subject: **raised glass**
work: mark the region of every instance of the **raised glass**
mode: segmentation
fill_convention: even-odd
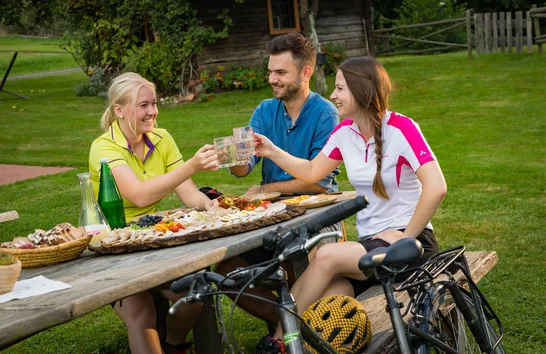
[[[236,151],[237,165],[245,165],[250,163],[250,158],[255,155],[255,146],[252,127],[249,126],[245,127],[233,128],[233,134],[234,140],[236,147]]]
[[[233,166],[237,164],[236,148],[233,136],[228,136],[226,137],[214,138],[214,146],[215,152],[218,158],[219,166],[220,168]]]

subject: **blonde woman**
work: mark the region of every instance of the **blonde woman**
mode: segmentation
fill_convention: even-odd
[[[395,112],[388,111],[388,101],[392,88],[390,78],[383,66],[376,59],[369,57],[350,58],[341,64],[336,76],[336,86],[330,98],[337,106],[340,118],[346,118],[334,130],[324,148],[312,161],[296,158],[281,150],[263,135],[255,134],[259,156],[268,158],[296,178],[308,183],[315,183],[343,162],[347,171],[348,179],[360,195],[366,195],[370,201],[368,207],[357,214],[357,225],[360,241],[328,244],[318,250],[307,269],[292,287],[291,292],[297,302],[300,315],[312,303],[323,296],[338,294],[357,296],[370,284],[358,267],[358,261],[367,252],[375,248],[387,246],[402,238],[409,237],[417,238],[423,244],[424,254],[419,263],[423,262],[439,250],[430,221],[439,207],[447,189],[440,166],[416,123],[409,118]],[[278,327],[274,335],[263,339],[257,348],[259,354],[280,352],[281,331]]]
[[[174,190],[186,207],[208,207],[213,203],[207,196],[199,191],[191,178],[197,171],[218,171],[218,163],[212,145],[205,145],[191,158],[185,162],[174,140],[166,130],[157,128],[157,100],[154,84],[134,73],[124,73],[113,80],[108,91],[108,106],[101,119],[101,124],[105,133],[94,141],[90,149],[89,166],[94,190],[98,192],[100,159],[106,157],[123,199],[126,218],[128,222],[135,216],[154,212],[162,199]],[[127,327],[131,353],[162,353],[156,328],[156,315],[152,295],[147,291],[129,297],[115,303],[113,307]],[[168,330],[167,342],[173,345],[183,345],[187,334],[193,326],[193,320],[179,318],[176,324],[178,337],[172,336]],[[199,306],[186,307],[178,310],[179,317],[194,318],[200,311]],[[163,295],[172,301],[179,298],[169,291],[162,291]],[[174,322],[166,324],[173,326]]]

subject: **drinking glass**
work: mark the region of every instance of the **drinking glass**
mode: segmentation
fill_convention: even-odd
[[[233,131],[236,148],[237,165],[245,165],[250,163],[250,158],[255,155],[255,146],[252,127],[248,126],[246,127],[233,128]]]
[[[228,136],[226,137],[214,138],[214,148],[217,155],[220,168],[226,167],[230,167],[235,165],[237,161],[236,150],[235,142],[234,141],[233,136]]]

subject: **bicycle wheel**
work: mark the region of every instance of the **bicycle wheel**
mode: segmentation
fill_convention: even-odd
[[[463,297],[473,316],[473,322],[477,322],[480,317],[483,318],[485,325],[488,338],[476,338],[460,310],[456,304],[449,290],[445,287],[441,285],[435,285],[429,293],[429,298],[425,302],[418,313],[417,318],[420,318],[420,322],[419,329],[432,335],[445,343],[457,351],[465,354],[482,353],[478,342],[479,340],[493,344],[497,342],[498,338],[498,334],[490,323],[483,314],[479,314],[478,310],[470,297],[463,291]],[[434,347],[431,343],[424,342],[414,351],[419,354],[438,353],[446,353],[442,350]],[[495,349],[494,354],[503,354],[505,353],[500,343]]]

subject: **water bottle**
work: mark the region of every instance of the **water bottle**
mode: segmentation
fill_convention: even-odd
[[[123,201],[116,183],[108,164],[108,158],[100,158],[101,167],[99,184],[98,203],[106,218],[111,229],[126,227],[125,215],[123,205]]]
[[[80,180],[80,185],[82,201],[78,226],[83,226],[85,229],[87,234],[93,236],[89,244],[96,247],[100,246],[100,240],[109,236],[110,228],[102,211],[95,198],[89,172],[77,174]]]

